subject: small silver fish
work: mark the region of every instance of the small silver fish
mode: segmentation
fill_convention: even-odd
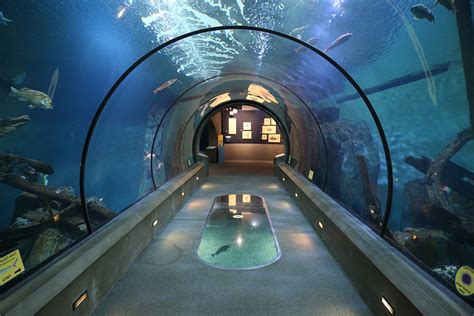
[[[301,35],[299,33],[303,32],[308,26],[309,25],[307,25],[300,27],[296,28],[289,33],[290,36],[293,36],[299,39],[301,39]]]
[[[336,40],[331,43],[329,47],[327,47],[324,51],[326,54],[329,50],[333,49],[338,46],[349,40],[353,35],[353,33],[345,33],[337,38]]]
[[[180,80],[176,79],[172,79],[167,81],[154,90],[153,91],[154,94],[157,94],[167,88],[174,84],[176,82],[181,82]]]
[[[7,19],[4,15],[2,11],[0,11],[0,25],[7,26],[8,22],[12,22],[14,20]]]
[[[411,11],[415,19],[419,20],[422,19],[426,19],[431,22],[435,22],[435,18],[430,9],[424,5],[422,4],[418,4],[411,7]]]
[[[11,86],[11,92],[9,96],[18,98],[20,101],[29,102],[29,108],[33,109],[36,108],[41,108],[47,110],[53,109],[52,101],[48,95],[40,91],[33,90],[28,88],[23,88],[19,90]]]
[[[306,42],[311,45],[313,45],[317,40],[317,38],[313,37],[309,39]],[[298,53],[302,51],[302,50],[306,47],[301,45],[301,46],[295,49],[295,52]]]

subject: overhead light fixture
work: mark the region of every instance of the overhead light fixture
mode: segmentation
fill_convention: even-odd
[[[86,290],[73,302],[72,309],[73,307],[73,311],[77,310],[88,298],[88,291]]]
[[[381,301],[384,306],[391,315],[394,315],[395,311],[394,309],[384,297],[382,295],[381,300]]]
[[[237,109],[233,109],[232,112],[233,114],[237,114],[238,112],[238,110]]]
[[[320,221],[318,221],[318,225],[322,230],[324,227],[324,226],[322,222]]]
[[[156,219],[152,222],[152,226],[155,227],[158,223],[158,219]]]

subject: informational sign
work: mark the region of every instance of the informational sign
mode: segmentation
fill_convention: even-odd
[[[455,281],[456,288],[459,293],[464,296],[469,296],[474,294],[474,269],[468,266],[463,266],[458,270],[456,274]]]
[[[269,118],[264,118],[264,125],[271,125],[271,119]]]
[[[252,129],[251,126],[251,122],[243,122],[243,130],[250,131]]]
[[[279,134],[272,134],[268,135],[268,142],[271,143],[280,143],[281,141],[281,135]]]
[[[237,119],[235,118],[229,118],[228,121],[228,134],[232,134],[233,135],[237,134]]]
[[[224,138],[224,135],[218,135],[218,146],[223,146],[224,140],[223,142]]]
[[[313,170],[309,170],[308,177],[309,180],[312,181],[314,177],[314,171]]]
[[[230,194],[232,195],[228,195],[229,206],[236,206],[236,194]]]
[[[275,134],[276,132],[276,126],[268,126],[264,125],[263,127],[262,125],[262,134]]]
[[[15,250],[0,259],[0,286],[1,286],[10,281],[14,278],[21,274],[25,270],[19,250]]]
[[[277,125],[275,120],[272,118],[271,119],[271,125]]]
[[[251,195],[249,194],[243,194],[242,197],[242,202],[245,203],[251,203]]]
[[[262,134],[261,137],[262,135],[262,140],[267,140],[268,139],[267,134]]]
[[[252,131],[242,131],[242,139],[252,139]]]

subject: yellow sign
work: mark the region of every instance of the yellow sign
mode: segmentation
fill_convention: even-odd
[[[243,194],[242,197],[242,202],[245,203],[250,203],[251,201],[251,195],[247,194]]]
[[[25,270],[21,257],[19,250],[15,250],[15,251],[1,258],[0,259],[0,286],[1,286],[8,282],[20,274]]]
[[[468,266],[463,266],[458,270],[456,274],[455,281],[456,288],[461,295],[466,296],[470,296],[470,295],[474,294],[474,269]]]
[[[219,136],[218,134],[218,146],[223,146],[223,143],[224,137],[221,133]]]
[[[313,179],[314,175],[314,171],[312,170],[310,170],[308,176],[308,178],[311,182]]]

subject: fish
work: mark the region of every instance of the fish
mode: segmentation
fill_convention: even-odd
[[[311,39],[310,37],[307,41],[308,44],[313,45],[317,40],[317,38],[313,37]],[[294,52],[298,53],[302,51],[302,50],[306,47],[302,45],[300,46],[294,50],[296,51]]]
[[[439,4],[443,6],[449,10],[450,11],[454,13],[456,12],[456,8],[455,5],[454,0],[435,0],[433,7],[433,8],[437,6]]]
[[[331,50],[349,40],[353,35],[353,33],[346,33],[340,36],[327,47],[324,51],[326,53],[330,50]]]
[[[18,98],[20,101],[29,102],[29,108],[32,109],[37,108],[41,108],[47,110],[53,109],[52,101],[48,95],[40,91],[33,90],[28,88],[23,88],[19,90],[11,86],[11,91],[10,96]]]
[[[161,85],[157,88],[152,91],[154,92],[152,93],[157,94],[167,88],[174,84],[176,82],[181,82],[180,80],[176,79],[170,79]]]
[[[0,11],[0,25],[7,26],[9,22],[10,22],[14,21],[10,19],[7,19],[4,15],[2,11]]]
[[[300,27],[296,28],[289,33],[290,36],[293,36],[299,39],[301,39],[301,35],[296,33],[300,33],[304,31],[308,26],[309,25],[307,25]]]
[[[214,257],[228,250],[230,246],[229,244],[225,245],[224,245],[219,248],[214,254],[211,254],[212,257]]]
[[[430,9],[424,5],[422,4],[417,4],[413,6],[410,9],[415,19],[419,20],[422,19],[426,19],[430,21],[431,22],[435,22],[435,18]]]

